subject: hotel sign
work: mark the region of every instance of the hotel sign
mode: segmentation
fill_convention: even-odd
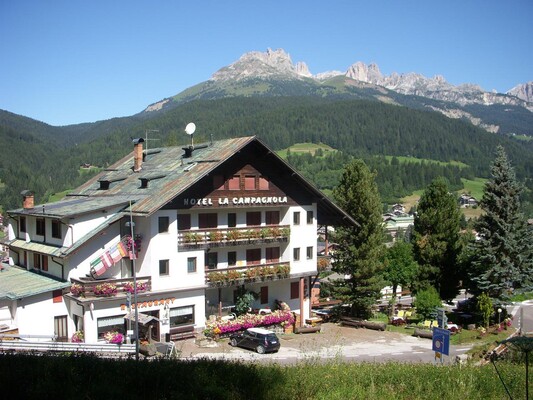
[[[260,197],[232,197],[234,198],[224,197],[216,199],[208,198],[187,198],[183,199],[183,206],[205,206],[207,207],[217,205],[217,206],[232,205],[236,206],[241,205],[262,205],[283,204],[287,204],[288,202],[287,196],[264,196]]]

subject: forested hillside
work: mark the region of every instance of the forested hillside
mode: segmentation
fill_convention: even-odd
[[[505,147],[520,179],[530,185],[533,174],[533,144],[520,142],[476,128],[470,124],[450,119],[433,112],[424,112],[372,101],[321,99],[317,97],[237,97],[217,100],[199,100],[183,104],[177,108],[147,116],[115,119],[97,123],[63,127],[49,127],[35,135],[32,129],[14,125],[12,113],[10,122],[0,124],[0,145],[2,149],[0,170],[0,205],[7,209],[19,207],[21,190],[28,189],[36,192],[36,202],[45,202],[49,194],[74,187],[88,178],[79,174],[79,164],[88,163],[98,166],[106,166],[132,151],[131,137],[144,137],[147,130],[159,130],[150,135],[149,148],[183,144],[189,139],[183,130],[186,124],[192,121],[196,123],[195,143],[231,137],[256,135],[274,150],[286,148],[295,143],[324,143],[343,152],[341,159],[324,160],[323,171],[309,176],[320,187],[327,188],[333,181],[323,177],[332,165],[338,171],[344,162],[342,157],[355,156],[364,158],[374,169],[379,163],[384,165],[377,182],[388,199],[425,184],[431,175],[440,174],[433,165],[401,166],[406,171],[400,173],[398,165],[386,164],[384,158],[370,158],[375,155],[390,156],[411,156],[442,161],[460,161],[471,167],[460,172],[447,168],[442,171],[455,186],[460,175],[487,176],[496,145],[501,144]],[[312,165],[320,165],[322,161],[313,160]],[[409,181],[399,176],[410,176]],[[298,170],[298,163],[292,160]]]

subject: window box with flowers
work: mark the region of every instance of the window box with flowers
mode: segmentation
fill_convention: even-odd
[[[104,333],[104,339],[107,343],[116,344],[122,344],[124,340],[124,335],[118,332],[114,331],[111,331]]]
[[[73,296],[77,297],[84,296],[85,294],[85,290],[83,286],[81,284],[73,283],[70,288],[70,291]]]
[[[93,289],[93,293],[97,296],[108,297],[113,296],[117,294],[117,286],[111,283],[106,282],[95,286]]]
[[[125,282],[123,286],[123,291],[129,293],[133,294],[134,292],[134,286],[133,282]],[[136,285],[137,289],[137,293],[143,292],[147,290],[147,283],[145,282],[137,282]]]

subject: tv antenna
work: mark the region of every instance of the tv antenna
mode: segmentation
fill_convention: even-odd
[[[196,125],[192,122],[190,122],[185,128],[185,132],[189,135],[191,136],[191,148],[194,148],[193,135],[196,129]]]
[[[150,132],[159,132],[159,130],[155,129],[147,129],[149,130],[145,130],[145,135],[146,149],[144,150],[148,150],[148,141],[151,140],[161,140],[159,139],[149,139],[148,136]]]

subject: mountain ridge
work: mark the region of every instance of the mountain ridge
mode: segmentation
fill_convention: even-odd
[[[367,65],[359,61],[351,65],[346,72],[334,71],[321,72],[315,75],[311,74],[305,62],[293,63],[291,56],[282,49],[267,49],[266,52],[253,51],[244,54],[236,61],[218,70],[206,81],[189,88],[174,96],[149,105],[141,114],[145,114],[181,104],[190,100],[238,96],[289,96],[306,94],[320,96],[347,96],[364,99],[371,97],[379,101],[439,112],[450,118],[463,119],[492,133],[517,134],[533,135],[533,129],[529,127],[533,121],[533,82],[517,85],[506,93],[486,92],[477,84],[452,85],[441,75],[429,78],[417,73],[399,74],[395,72],[387,76],[382,74],[377,64],[373,63]],[[512,120],[526,120],[522,127],[508,122]],[[507,109],[498,109],[501,105]]]

